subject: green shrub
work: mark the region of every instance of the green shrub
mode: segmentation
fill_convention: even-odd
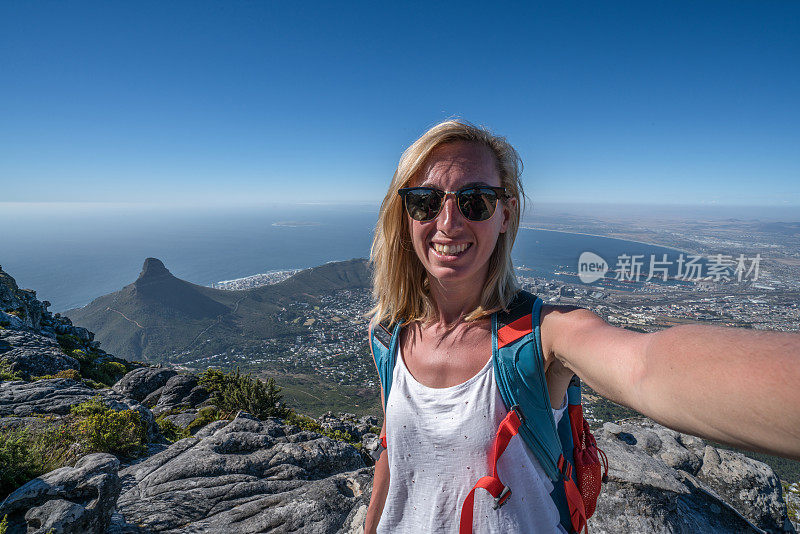
[[[66,334],[57,335],[57,340],[63,352],[77,359],[80,364],[80,372],[81,376],[106,385],[111,386],[135,366],[130,364],[126,365],[123,360],[115,359],[107,360],[114,357],[101,351],[99,352],[90,348],[86,348],[81,340],[77,336]],[[101,357],[104,361],[98,361]]]
[[[82,378],[79,371],[74,369],[66,369],[55,374],[56,378],[67,378],[75,380],[79,382]]]
[[[120,361],[112,360],[98,362],[98,359],[102,356],[108,359],[108,355],[103,354],[78,348],[73,348],[69,350],[64,349],[69,355],[77,359],[80,365],[80,373],[82,377],[92,380],[110,387],[130,370],[125,364]],[[73,336],[60,336],[66,339],[60,341],[62,348],[68,347],[78,339]]]
[[[66,354],[69,354],[76,349],[80,349],[83,345],[80,339],[74,335],[68,334],[58,334],[56,337],[58,343],[62,349]]]
[[[11,381],[12,380],[21,380],[22,378],[19,374],[11,370],[10,365],[4,361],[0,361],[0,381],[5,380]]]
[[[33,377],[33,381],[48,379],[67,378],[78,381],[81,381],[82,377],[81,378],[80,372],[74,369],[68,369],[57,372],[55,375],[46,375]]]
[[[166,418],[165,416],[161,416],[155,419],[160,431],[165,438],[171,442],[174,442],[190,436],[188,429],[184,429]]]
[[[218,370],[210,369],[200,374],[199,383],[212,394],[212,402],[220,411],[226,414],[233,414],[242,409],[260,419],[272,416],[277,417],[284,417],[289,413],[282,401],[281,388],[277,386],[271,377],[265,383],[249,374],[241,375],[238,368],[233,372],[226,374]]]
[[[338,441],[346,442],[352,444],[361,444],[348,432],[343,432],[339,430],[332,431],[324,428],[313,418],[292,412],[285,417],[285,421],[289,423],[297,426],[304,430],[318,433]]]
[[[84,384],[93,389],[101,389],[108,388],[109,386],[105,384],[98,382],[88,378],[84,378],[83,381]]]
[[[314,418],[292,412],[284,419],[289,423],[297,426],[304,430],[320,433],[324,432],[321,426]]]
[[[79,418],[72,426],[76,440],[82,444],[85,452],[107,452],[129,456],[134,456],[144,452],[147,438],[146,427],[137,411],[133,410],[116,411],[105,406],[97,396],[90,400],[75,406],[71,410],[71,414]]]
[[[2,520],[0,520],[0,534],[6,534],[6,533],[8,526],[8,520],[7,515],[4,515]]]
[[[0,471],[0,501],[18,487],[31,479],[67,464],[75,460],[75,453],[70,449],[71,441],[68,430],[62,426],[54,429],[44,429],[32,430],[24,428],[11,428],[0,430],[0,463],[3,467]]]
[[[794,491],[789,483],[781,480],[784,500],[786,504],[788,516],[790,520],[796,522],[800,521],[800,507],[796,503],[796,499],[790,499],[788,494],[791,493],[800,497],[800,490]]]
[[[349,432],[343,432],[338,430],[331,431],[327,430],[322,433],[332,439],[349,443],[354,443],[357,441],[353,437]]]
[[[51,416],[45,417],[46,424],[34,427],[0,429],[0,501],[8,494],[31,479],[75,461],[79,455],[94,452],[107,452],[131,457],[145,451],[147,429],[139,413],[133,410],[115,411],[103,405],[98,396],[90,400],[72,407],[70,414],[56,424],[56,419]]]
[[[206,406],[199,409],[196,419],[187,426],[187,431],[191,434],[210,423],[214,421],[222,419],[222,415],[218,409],[214,406]]]

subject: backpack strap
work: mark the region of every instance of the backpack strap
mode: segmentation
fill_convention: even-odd
[[[384,395],[384,414],[392,384],[393,372],[396,362],[398,338],[402,321],[391,323],[387,321],[376,324],[370,326],[370,348],[376,365]]]
[[[542,353],[540,325],[541,299],[525,291],[520,291],[514,299],[508,309],[492,315],[492,334],[493,358],[496,381],[502,398],[508,410],[516,409],[522,422],[519,434],[553,483],[558,482],[561,476],[558,464],[562,453],[562,445],[552,412],[544,370],[544,357]]]
[[[480,487],[486,489],[495,499],[495,509],[503,505],[512,492],[497,476],[496,462],[511,438],[518,433],[553,483],[552,499],[559,512],[560,522],[567,532],[579,532],[586,529],[586,510],[576,483],[572,464],[573,442],[570,418],[572,410],[566,412],[557,426],[553,417],[549,393],[544,371],[544,356],[541,341],[540,321],[542,302],[538,297],[521,290],[507,309],[492,315],[492,343],[495,378],[502,398],[509,413],[499,428],[490,460],[492,474],[479,480],[461,507],[460,534],[471,533],[474,491]],[[568,404],[580,404],[580,383],[575,376],[568,390]]]

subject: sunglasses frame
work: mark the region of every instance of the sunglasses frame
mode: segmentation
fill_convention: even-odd
[[[483,185],[470,185],[455,191],[442,190],[434,187],[427,186],[407,187],[398,189],[397,194],[402,197],[403,205],[406,212],[412,219],[421,222],[429,222],[435,219],[440,214],[448,195],[453,194],[456,198],[456,204],[462,216],[466,219],[472,222],[482,222],[491,218],[495,213],[497,206],[497,200],[501,199],[505,200],[508,196],[504,187],[498,187]],[[458,200],[460,195],[467,191],[476,189],[485,189],[493,191],[497,195],[492,213],[486,219],[478,220],[473,220],[464,213]],[[410,213],[407,202],[407,195],[412,192],[421,190],[434,192],[441,199],[439,207],[431,218],[422,220],[415,219]]]

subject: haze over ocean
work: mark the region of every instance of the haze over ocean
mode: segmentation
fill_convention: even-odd
[[[85,305],[95,298],[114,291],[135,280],[146,257],[159,257],[175,276],[202,285],[274,270],[313,267],[328,262],[368,256],[377,213],[375,205],[325,206],[315,205],[213,212],[148,210],[126,208],[85,210],[79,215],[64,214],[35,217],[10,231],[12,221],[8,215],[0,216],[0,264],[22,287],[36,290],[38,298],[50,301],[55,312]],[[621,253],[666,253],[668,249],[613,239],[555,232],[523,229],[519,233],[514,255],[515,265],[532,269],[525,274],[533,276],[552,276],[553,271],[568,268],[574,272],[578,254],[587,249],[610,259]]]

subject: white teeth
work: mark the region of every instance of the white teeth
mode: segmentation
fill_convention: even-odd
[[[433,247],[438,253],[446,255],[453,255],[458,254],[464,251],[470,245],[466,244],[454,245],[444,245],[436,243],[433,243]]]

